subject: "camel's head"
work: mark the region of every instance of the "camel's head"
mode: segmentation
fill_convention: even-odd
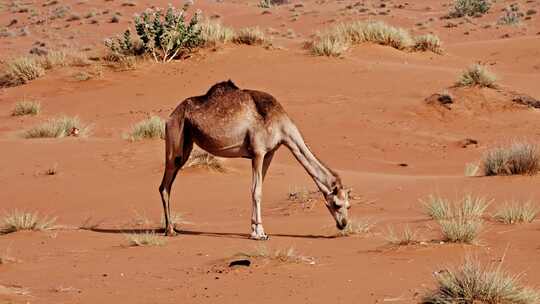
[[[338,229],[343,230],[347,226],[348,220],[348,209],[350,208],[349,199],[349,189],[344,189],[342,185],[339,184],[334,187],[332,192],[326,195],[326,205],[328,209],[336,221],[336,225]]]

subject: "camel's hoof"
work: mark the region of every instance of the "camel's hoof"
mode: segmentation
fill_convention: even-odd
[[[265,235],[251,235],[251,237],[249,237],[253,240],[265,241],[270,239],[268,235],[264,234]]]
[[[175,229],[171,227],[167,229],[166,228],[165,235],[166,236],[170,236],[170,237],[178,235],[177,234],[177,233]]]

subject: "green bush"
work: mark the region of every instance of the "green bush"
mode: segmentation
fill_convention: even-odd
[[[160,8],[145,11],[134,19],[135,29],[138,39],[134,40],[129,29],[125,31],[122,37],[118,37],[104,41],[106,45],[114,54],[125,55],[150,55],[157,61],[168,62],[182,55],[190,52],[202,43],[200,26],[198,26],[199,16],[197,12],[188,23],[185,18],[186,8],[179,9],[169,6],[165,13]]]
[[[448,16],[452,18],[457,18],[465,16],[481,16],[485,14],[490,10],[491,4],[490,0],[455,0],[453,7]]]

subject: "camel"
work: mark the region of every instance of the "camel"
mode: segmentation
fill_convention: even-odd
[[[181,102],[171,114],[166,123],[165,134],[166,153],[164,174],[159,190],[163,204],[165,219],[165,235],[170,236],[175,235],[175,229],[170,220],[170,198],[172,185],[178,172],[189,158],[194,143],[204,150],[218,157],[231,158],[246,158],[252,160],[252,180],[251,193],[252,199],[251,238],[257,240],[269,239],[263,228],[261,213],[262,185],[275,152],[282,144],[286,146],[311,177],[324,197],[326,206],[335,220],[338,229],[345,229],[348,220],[349,192],[344,187],[338,174],[326,166],[310,151],[298,129],[275,98],[267,93],[254,90],[241,89],[229,80],[213,85],[205,95],[190,97]]]

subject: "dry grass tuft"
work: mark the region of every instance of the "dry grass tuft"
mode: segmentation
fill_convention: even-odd
[[[532,175],[538,173],[540,170],[540,153],[536,145],[525,142],[515,142],[506,147],[501,147],[490,150],[485,153],[482,160],[484,175],[488,176],[501,175]]]
[[[466,177],[473,177],[478,176],[478,174],[480,171],[480,166],[476,163],[467,163],[465,166],[465,168],[464,173]]]
[[[233,29],[228,27],[224,26],[218,21],[207,20],[199,25],[201,32],[201,39],[205,45],[215,45],[219,43],[226,43],[232,41],[235,37],[235,33]]]
[[[386,237],[386,240],[391,244],[397,246],[403,246],[412,245],[420,243],[420,242],[417,238],[417,232],[413,230],[412,231],[408,225],[406,225],[402,233],[401,234],[397,234],[392,227],[388,227],[388,233]]]
[[[133,141],[145,139],[152,139],[157,138],[164,139],[165,135],[165,121],[157,116],[153,116],[149,118],[142,121],[138,123],[133,126],[131,131],[126,137]]]
[[[165,237],[155,234],[157,233],[151,232],[146,232],[142,233],[137,233],[127,234],[126,237],[130,246],[162,246],[166,244],[166,240]]]
[[[362,219],[350,218],[345,229],[341,230],[338,232],[338,236],[343,236],[341,237],[355,235],[364,234],[369,232],[373,226],[373,222],[371,220],[367,219]]]
[[[494,216],[496,220],[506,224],[529,223],[533,221],[536,217],[539,211],[538,208],[529,201],[524,203],[515,202],[507,203],[502,208],[498,210]]]
[[[42,124],[25,131],[23,134],[23,138],[58,138],[73,135],[74,130],[78,130],[76,136],[86,136],[89,131],[89,126],[83,126],[79,119],[77,117],[73,117],[63,116],[64,117],[50,119],[46,122]]]
[[[431,51],[437,54],[442,54],[443,50],[442,47],[441,42],[438,36],[431,34],[428,34],[424,35],[418,36],[414,38],[414,44],[413,49],[417,51]]]
[[[481,218],[490,203],[483,197],[476,197],[470,194],[467,194],[459,201],[451,203],[449,200],[440,196],[431,195],[430,194],[426,200],[421,200],[428,215],[435,220],[444,220],[459,217],[467,219],[474,219]]]
[[[3,71],[1,76],[0,74],[0,86],[15,86],[25,84],[44,75],[45,71],[41,64],[37,58],[33,56],[23,56],[11,60],[6,62]]]
[[[284,249],[279,249],[272,252],[264,245],[256,246],[254,250],[247,252],[242,252],[235,254],[236,257],[253,258],[271,260],[283,263],[313,263],[313,258],[308,257],[299,255],[293,247],[291,247]]]
[[[441,270],[436,273],[437,289],[429,293],[422,301],[422,303],[439,304],[462,303],[495,303],[518,304],[533,304],[540,302],[540,296],[538,292],[534,290],[520,286],[519,281],[520,275],[510,275],[503,271],[500,266],[492,265],[488,267],[484,267],[477,261],[468,257],[460,268],[451,268],[447,267]]]
[[[208,169],[219,172],[226,172],[227,170],[222,160],[207,152],[195,146],[189,158],[185,164],[183,168],[203,168]]]
[[[438,222],[441,227],[442,232],[444,236],[444,241],[455,243],[462,243],[473,244],[480,232],[482,225],[481,219],[475,218],[467,218],[459,216],[451,218],[439,220]]]
[[[39,113],[41,109],[41,106],[39,102],[23,100],[16,103],[14,108],[11,114],[13,116],[34,115],[40,114]]]
[[[468,68],[461,75],[459,79],[456,84],[458,86],[467,87],[476,86],[481,87],[496,88],[496,76],[491,72],[484,66],[479,64],[474,64]]]
[[[5,213],[1,221],[0,229],[0,233],[10,233],[23,230],[28,230],[39,231],[53,229],[56,218],[47,218],[49,217],[40,218],[38,212],[32,213],[15,210],[9,213]]]
[[[268,40],[260,29],[259,27],[253,27],[251,28],[244,28],[239,30],[235,36],[234,35],[233,41],[238,44],[255,45],[260,45],[268,43]]]
[[[342,40],[331,36],[321,36],[318,40],[312,43],[310,49],[313,54],[319,56],[338,57],[342,55],[348,48],[348,44]]]

